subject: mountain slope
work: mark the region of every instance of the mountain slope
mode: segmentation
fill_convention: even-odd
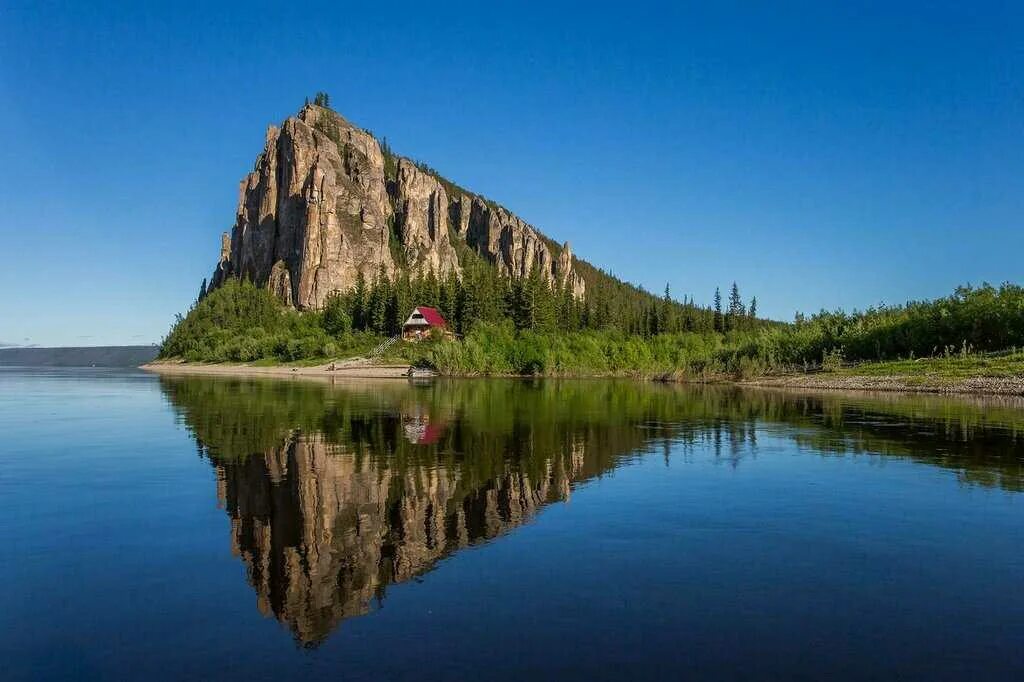
[[[567,244],[559,248],[541,233],[505,209],[440,177],[424,166],[382,148],[377,139],[326,107],[306,104],[296,116],[268,129],[265,146],[250,174],[242,181],[235,224],[230,236],[223,236],[221,256],[210,284],[215,288],[234,275],[270,289],[282,302],[300,309],[320,309],[332,293],[349,291],[360,276],[371,282],[380,272],[390,278],[401,268],[413,274],[432,272],[440,277],[462,274],[458,245],[465,245],[510,277],[526,277],[535,267],[547,281],[569,289],[577,298],[585,297],[587,285]]]

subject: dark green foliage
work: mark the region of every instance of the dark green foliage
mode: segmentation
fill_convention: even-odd
[[[668,296],[645,310],[645,331],[619,328],[600,317],[614,308],[577,300],[568,292],[550,288],[539,273],[511,282],[485,263],[469,261],[462,280],[452,277],[440,282],[432,273],[411,280],[405,275],[392,282],[380,274],[370,286],[360,277],[351,293],[330,297],[321,313],[300,313],[282,307],[267,290],[234,279],[211,291],[183,317],[179,316],[163,345],[160,356],[199,361],[312,360],[367,352],[383,336],[397,333],[413,305],[436,306],[463,340],[427,343],[406,357],[451,374],[591,375],[595,374],[664,375],[709,378],[727,375],[745,377],[797,367],[838,367],[845,361],[867,361],[988,352],[1024,346],[1024,289],[1016,285],[963,287],[947,298],[852,313],[823,312],[790,325],[754,323],[749,311],[731,316],[733,328],[723,334],[687,321],[693,306],[673,304]]]
[[[821,313],[791,325],[753,325],[749,312],[733,312],[728,333],[675,331],[644,335],[626,333],[622,330],[526,329],[508,323],[476,327],[462,343],[446,343],[436,348],[428,360],[444,373],[584,375],[593,374],[668,374],[698,377],[729,375],[744,377],[802,367],[838,368],[845,361],[867,361],[999,351],[1024,346],[1024,287],[1006,284],[997,289],[987,285],[980,288],[960,287],[952,296],[932,301],[872,309],[862,313]]]
[[[986,284],[978,288],[961,286],[950,296],[930,301],[919,301],[897,306],[883,306],[862,312],[822,312],[809,318],[799,315],[793,325],[773,330],[765,336],[775,347],[771,350],[786,362],[820,361],[825,354],[838,349],[847,360],[861,361],[921,357],[956,353],[989,352],[1024,346],[1024,287],[1007,283],[997,288]]]
[[[332,335],[325,329],[324,315],[320,313],[300,313],[285,309],[267,290],[246,282],[229,280],[196,303],[184,318],[179,315],[162,345],[160,356],[164,358],[174,357],[192,361],[221,362],[246,362],[264,359],[291,361],[334,356],[346,347],[368,345],[373,339],[358,339],[349,334]],[[333,324],[344,323],[335,315]]]
[[[323,313],[323,325],[326,332],[333,336],[343,335],[352,331],[352,320],[348,310],[344,297],[336,294],[329,297],[325,303]]]

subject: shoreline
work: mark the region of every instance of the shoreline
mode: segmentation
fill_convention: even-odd
[[[321,379],[326,378],[376,379],[407,379],[410,365],[377,365],[364,362],[339,362],[310,366],[259,366],[243,364],[211,363],[191,363],[168,361],[155,361],[141,365],[140,369],[153,373],[178,375],[195,374],[218,376],[274,377],[279,378],[296,377]]]
[[[840,374],[832,375],[816,374],[768,377],[732,382],[738,385],[788,389],[931,394],[958,395],[1024,396],[1024,377],[1001,377],[979,376],[960,378],[937,378],[926,376],[888,375],[852,375]]]
[[[979,376],[961,378],[940,378],[927,376],[881,375],[813,374],[768,376],[745,380],[730,379],[725,377],[708,380],[694,380],[649,376],[643,379],[680,384],[723,384],[747,387],[811,390],[964,395],[1024,396],[1024,376],[999,377]],[[140,369],[158,374],[267,377],[276,378],[298,377],[308,379],[407,379],[410,365],[374,364],[362,359],[347,361],[308,366],[291,366],[285,365],[265,366],[219,363],[189,363],[174,361],[156,361],[141,365]],[[619,376],[595,374],[578,376],[522,377],[517,378],[585,379],[624,378]],[[489,378],[476,375],[446,377],[447,378]]]

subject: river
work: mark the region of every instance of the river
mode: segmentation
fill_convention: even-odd
[[[617,381],[326,382],[212,377],[161,377],[136,371],[0,368],[0,657],[4,679],[254,678],[326,675],[348,679],[652,679],[1022,679],[1024,663],[1024,405],[1014,399],[778,392],[730,387],[684,387]]]

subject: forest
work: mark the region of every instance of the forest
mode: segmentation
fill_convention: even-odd
[[[673,299],[668,290],[660,298],[607,276],[589,286],[584,301],[548,284],[538,273],[515,281],[501,276],[491,265],[469,263],[462,278],[402,277],[392,281],[381,275],[368,284],[361,278],[351,292],[332,296],[321,311],[300,312],[283,307],[266,289],[235,279],[208,293],[204,288],[186,316],[178,316],[163,343],[160,357],[206,362],[315,362],[364,354],[396,331],[414,306],[427,304],[441,310],[457,338],[394,346],[394,358],[453,375],[650,376],[703,379],[839,368],[847,364],[998,352],[1024,347],[1024,289],[1016,285],[960,287],[944,298],[850,312],[837,311],[798,316],[790,323],[764,321],[756,317],[756,298],[745,306],[734,283],[724,309],[718,292],[709,308]]]

